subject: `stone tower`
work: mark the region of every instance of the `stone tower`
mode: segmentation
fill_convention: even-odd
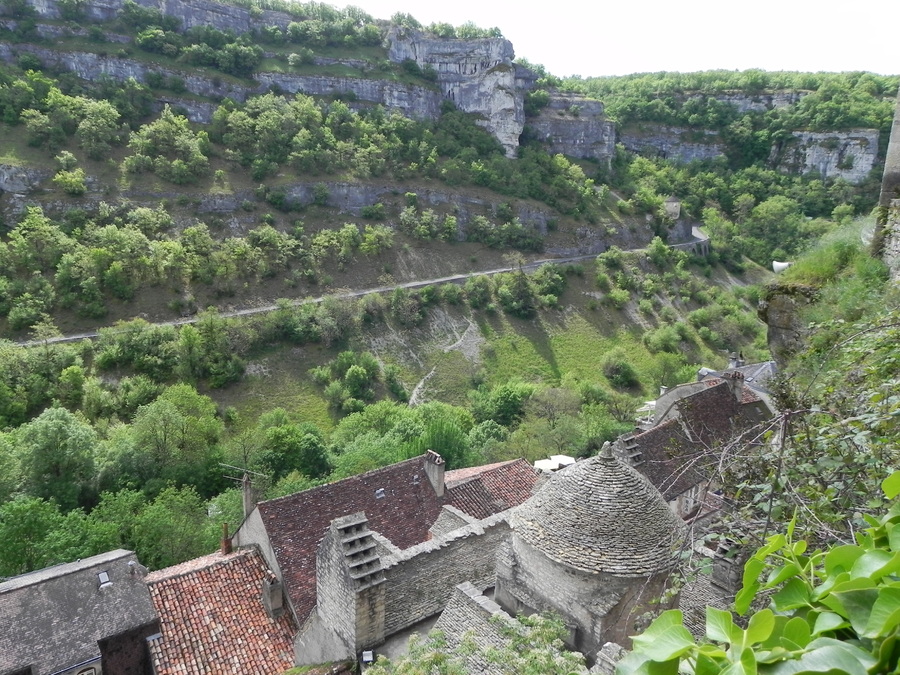
[[[879,205],[882,211],[878,225],[883,228],[883,239],[880,246],[882,257],[891,270],[893,280],[900,280],[900,96],[899,94],[892,127],[889,146],[887,151],[880,200]]]
[[[570,646],[584,653],[592,661],[605,642],[630,645],[629,637],[644,627],[642,615],[650,609],[650,602],[658,600],[676,563],[676,550],[683,537],[683,526],[654,487],[640,473],[611,455],[607,447],[600,456],[574,464],[553,476],[536,495],[515,509],[510,519],[512,533],[509,542],[498,551],[496,599],[502,607],[513,614],[548,611],[559,613],[570,628]],[[655,603],[656,612],[665,607]]]

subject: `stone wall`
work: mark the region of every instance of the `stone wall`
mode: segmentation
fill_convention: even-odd
[[[469,581],[481,589],[493,585],[496,550],[508,534],[507,514],[503,513],[453,531],[441,538],[436,538],[405,550],[394,556],[381,559],[385,574],[385,635],[391,635],[443,610],[457,584]]]
[[[892,278],[896,281],[900,280],[900,94],[897,102],[886,159],[879,204],[881,208],[878,225],[881,228],[879,232],[881,252],[883,259],[890,269]]]
[[[553,612],[562,616],[572,631],[569,646],[583,653],[592,662],[601,646],[610,640],[629,647],[631,635],[640,631],[635,622],[657,602],[666,586],[668,573],[642,578],[631,578],[602,573],[587,573],[555,563],[513,533],[510,541],[498,549],[496,569],[497,579],[495,597],[502,608],[514,615],[536,612]]]
[[[886,222],[884,228],[885,233],[884,237],[882,253],[883,260],[887,264],[891,271],[891,276],[894,281],[900,281],[900,199],[895,199],[890,204],[887,211]]]
[[[890,206],[891,201],[900,198],[900,95],[898,95],[888,149],[886,155],[880,200],[879,204],[883,207]]]

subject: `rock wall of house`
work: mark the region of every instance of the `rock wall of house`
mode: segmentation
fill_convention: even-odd
[[[631,644],[628,636],[641,631],[635,622],[657,601],[666,586],[668,575],[663,573],[650,577],[632,578],[600,573],[587,573],[555,562],[514,534],[498,551],[496,567],[497,581],[495,597],[502,608],[513,614],[550,611],[558,613],[572,630],[570,645],[592,660],[604,643],[612,641],[627,646]]]
[[[480,589],[493,585],[496,550],[508,535],[509,529],[505,514],[498,515],[458,529],[442,537],[433,539],[403,551],[396,556],[382,559],[385,575],[385,635],[391,635],[443,610],[456,585],[468,581]]]
[[[882,252],[882,258],[890,269],[893,281],[900,281],[900,199],[895,199],[890,204],[887,210],[887,214],[884,229],[884,238]]]
[[[900,95],[898,95],[888,149],[886,154],[880,199],[880,206],[885,207],[890,206],[891,200],[900,199]]]
[[[879,216],[879,220],[881,243],[881,255],[891,271],[892,278],[896,281],[900,280],[900,94],[897,103],[886,158],[879,204],[881,212]]]

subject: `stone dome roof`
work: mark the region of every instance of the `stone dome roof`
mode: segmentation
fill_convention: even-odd
[[[630,466],[604,452],[599,456],[573,464],[553,476],[540,491],[513,511],[509,522],[516,535],[554,561],[590,573],[604,573],[620,576],[647,576],[670,569],[674,564],[673,548],[683,533],[683,524],[648,480]]]

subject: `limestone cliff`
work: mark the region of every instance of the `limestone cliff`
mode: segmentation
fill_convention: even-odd
[[[416,62],[421,68],[431,67],[436,71],[438,84],[444,96],[455,103],[462,110],[480,116],[479,124],[492,133],[502,144],[508,156],[515,157],[524,124],[524,92],[517,88],[517,69],[512,62],[514,55],[512,44],[507,40],[499,38],[465,40],[430,37],[421,32],[394,26],[388,35],[390,61],[399,62],[409,59]]]
[[[764,297],[760,303],[758,313],[760,318],[768,327],[767,336],[768,346],[772,357],[780,367],[784,367],[787,359],[803,348],[807,329],[801,318],[801,310],[806,306],[815,302],[818,292],[814,287],[798,284],[773,284],[767,288]]]
[[[615,125],[604,117],[604,105],[599,101],[588,99],[580,95],[555,93],[551,95],[549,104],[541,110],[538,116],[528,120],[528,125],[535,137],[546,145],[548,152],[565,154],[573,157],[594,159],[608,164],[615,151]]]
[[[793,131],[790,139],[782,146],[774,146],[770,158],[770,163],[785,171],[796,173],[818,172],[823,178],[842,178],[850,183],[857,184],[865,180],[876,163],[877,157],[879,132],[875,129],[853,129],[848,131],[838,132],[823,132]]]
[[[680,162],[713,159],[724,155],[725,147],[716,131],[695,129],[649,122],[643,122],[622,127],[619,132],[619,141],[630,151],[641,154],[648,154]]]

